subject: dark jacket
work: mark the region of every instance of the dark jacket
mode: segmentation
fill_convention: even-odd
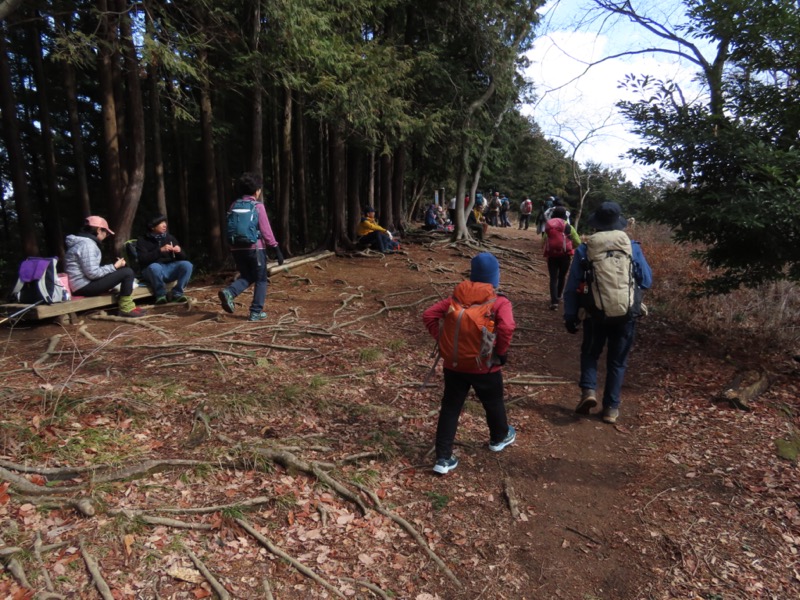
[[[149,233],[143,237],[137,239],[136,246],[138,260],[140,268],[145,268],[151,264],[156,262],[163,263],[169,263],[180,260],[188,260],[186,254],[182,251],[178,253],[170,252],[161,252],[160,248],[168,244],[181,246],[178,240],[168,232],[162,237]]]

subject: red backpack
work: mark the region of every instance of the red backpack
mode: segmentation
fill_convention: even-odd
[[[457,285],[451,298],[451,304],[445,316],[438,342],[440,352],[443,358],[445,367],[455,370],[473,370],[477,368],[491,366],[495,337],[495,325],[494,304],[497,299],[496,291],[490,283],[464,281]]]
[[[545,232],[547,237],[544,249],[544,256],[549,257],[559,257],[573,254],[572,242],[565,232],[567,224],[562,218],[550,218],[545,225]]]

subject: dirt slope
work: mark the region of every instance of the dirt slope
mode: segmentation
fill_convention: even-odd
[[[335,257],[272,277],[265,323],[246,323],[247,296],[234,316],[222,313],[215,296],[226,275],[195,282],[193,306],[154,309],[145,326],[83,317],[77,325],[19,325],[5,334],[0,366],[6,374],[0,447],[0,534],[6,547],[31,548],[38,532],[47,548],[42,557],[43,571],[32,553],[5,551],[18,559],[34,591],[46,590],[45,570],[56,593],[75,598],[98,598],[80,548],[95,560],[114,598],[201,598],[213,595],[210,581],[195,569],[189,550],[235,598],[281,598],[388,597],[417,599],[537,598],[592,599],[797,597],[799,532],[797,466],[774,457],[773,438],[797,428],[798,390],[791,364],[776,370],[771,390],[750,414],[709,402],[735,371],[734,364],[697,345],[656,314],[641,324],[630,362],[618,426],[576,415],[579,337],[565,333],[560,313],[547,310],[547,279],[534,232],[492,228],[490,243],[502,262],[501,286],[513,302],[518,327],[505,373],[510,420],[518,429],[518,442],[500,454],[488,452],[486,427],[479,403],[468,401],[457,436],[460,467],[444,478],[431,474],[431,452],[442,379],[438,371],[423,390],[433,344],[420,322],[421,310],[451,290],[467,271],[471,251],[428,241],[404,244],[404,253],[383,258]],[[148,464],[140,472],[68,473],[65,482],[31,467],[131,466],[149,459],[198,461],[194,464]],[[316,574],[319,582],[305,576],[248,532],[242,520]],[[0,592],[13,599],[31,596],[7,570],[0,574]],[[79,517],[69,500],[90,497],[97,514]],[[74,489],[43,497],[19,479],[54,490],[69,484]],[[520,512],[515,519],[508,503],[509,492]],[[236,506],[256,498],[255,507]]]

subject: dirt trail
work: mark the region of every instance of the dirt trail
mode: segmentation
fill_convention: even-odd
[[[416,600],[497,598],[605,600],[695,596],[688,594],[666,595],[665,576],[687,560],[681,520],[666,534],[670,504],[683,498],[680,468],[665,471],[660,406],[675,390],[670,382],[684,363],[705,376],[701,385],[710,389],[732,369],[696,352],[689,360],[685,344],[669,347],[675,337],[656,320],[642,322],[631,356],[618,425],[606,425],[596,416],[576,417],[579,336],[564,331],[561,313],[548,310],[547,278],[535,232],[492,228],[490,239],[501,259],[501,286],[512,301],[518,327],[505,372],[510,422],[518,429],[518,441],[499,455],[488,451],[485,421],[479,403],[468,401],[456,436],[460,467],[443,478],[431,473],[431,454],[442,381],[438,372],[424,391],[419,386],[430,366],[431,341],[420,320],[421,311],[466,275],[471,252],[441,244],[405,244],[405,253],[384,258],[333,258],[272,277],[266,309],[271,316],[265,325],[245,323],[247,296],[232,317],[221,312],[215,295],[227,274],[193,283],[194,307],[156,309],[148,321],[168,332],[168,340],[135,325],[82,319],[100,347],[78,332],[79,325],[21,326],[7,334],[0,366],[8,375],[2,398],[5,414],[0,459],[52,466],[183,458],[223,461],[236,455],[233,444],[289,448],[302,459],[336,463],[330,472],[347,486],[374,490],[385,506],[410,522],[463,585],[457,587],[408,534],[391,521],[372,512],[363,518],[353,506],[306,474],[281,466],[169,470],[88,490],[104,509],[215,506],[263,495],[270,501],[244,514],[276,543],[350,596],[367,598],[374,594],[352,580],[368,581],[396,597]],[[0,492],[0,533],[6,544],[28,545],[37,531],[74,549],[48,553],[44,565],[52,572],[70,574],[57,588],[70,597],[97,597],[75,551],[79,537],[92,542],[116,598],[203,598],[209,584],[176,579],[173,566],[192,567],[183,548],[193,549],[236,598],[264,598],[262,580],[269,580],[276,599],[335,597],[260,547],[224,510],[195,518],[212,531],[187,531],[122,522],[119,517],[78,518],[69,507],[44,512]],[[203,411],[215,436],[190,445],[197,409]],[[728,488],[698,481],[703,497],[723,505]],[[40,361],[38,375],[30,369],[55,335],[62,335],[57,353]],[[12,596],[19,587],[7,571],[0,574],[0,591]],[[544,385],[513,384],[515,378],[534,376],[552,382]],[[520,516],[513,518],[505,492],[511,488]],[[670,445],[673,462],[690,461]],[[366,452],[372,456],[346,463],[337,461]]]

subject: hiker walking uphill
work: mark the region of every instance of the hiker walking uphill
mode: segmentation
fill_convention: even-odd
[[[253,298],[250,307],[249,321],[260,321],[267,318],[267,314],[263,311],[268,285],[267,258],[266,247],[274,248],[279,266],[283,264],[284,258],[272,231],[264,204],[260,201],[262,197],[262,177],[256,173],[244,173],[237,182],[237,191],[242,196],[231,205],[228,215],[228,240],[231,246],[231,252],[239,272],[239,277],[218,293],[223,310],[232,314],[235,309],[234,299],[251,285],[254,285]]]
[[[523,229],[528,230],[530,217],[532,213],[532,203],[530,199],[526,197],[521,204],[520,207],[519,225],[518,229],[522,230]]]
[[[76,235],[67,235],[66,240],[67,249],[64,260],[65,269],[73,296],[96,296],[106,294],[115,286],[120,285],[118,300],[118,316],[135,318],[144,316],[147,312],[135,306],[132,296],[135,276],[133,270],[126,266],[125,258],[117,258],[115,263],[101,265],[102,255],[101,244],[108,236],[115,235],[104,218],[97,216],[88,216],[80,232]]]
[[[576,333],[583,320],[583,339],[580,352],[580,378],[581,398],[575,410],[577,414],[589,414],[596,405],[597,371],[598,359],[607,345],[606,372],[602,402],[602,420],[613,425],[619,416],[620,397],[629,353],[633,343],[637,318],[642,314],[642,291],[652,286],[652,273],[638,242],[632,242],[624,231],[627,223],[617,202],[605,202],[590,216],[589,225],[597,231],[577,248],[564,293],[564,319],[567,332]]]
[[[552,210],[550,219],[546,221],[543,242],[544,255],[547,259],[548,272],[549,276],[550,304],[549,308],[553,311],[557,309],[562,296],[571,259],[575,248],[580,245],[581,240],[575,229],[566,222],[567,215],[564,207],[558,206]]]
[[[515,325],[511,302],[497,291],[500,273],[497,259],[491,253],[483,252],[472,258],[470,279],[457,285],[451,297],[441,300],[423,312],[423,321],[430,334],[436,339],[443,363],[444,389],[438,421],[435,446],[436,460],[433,471],[444,475],[458,466],[458,458],[453,455],[452,450],[460,415],[469,390],[473,388],[485,411],[489,434],[489,449],[498,452],[514,442],[516,437],[515,429],[508,424],[504,402],[504,391],[501,366],[505,364]]]

